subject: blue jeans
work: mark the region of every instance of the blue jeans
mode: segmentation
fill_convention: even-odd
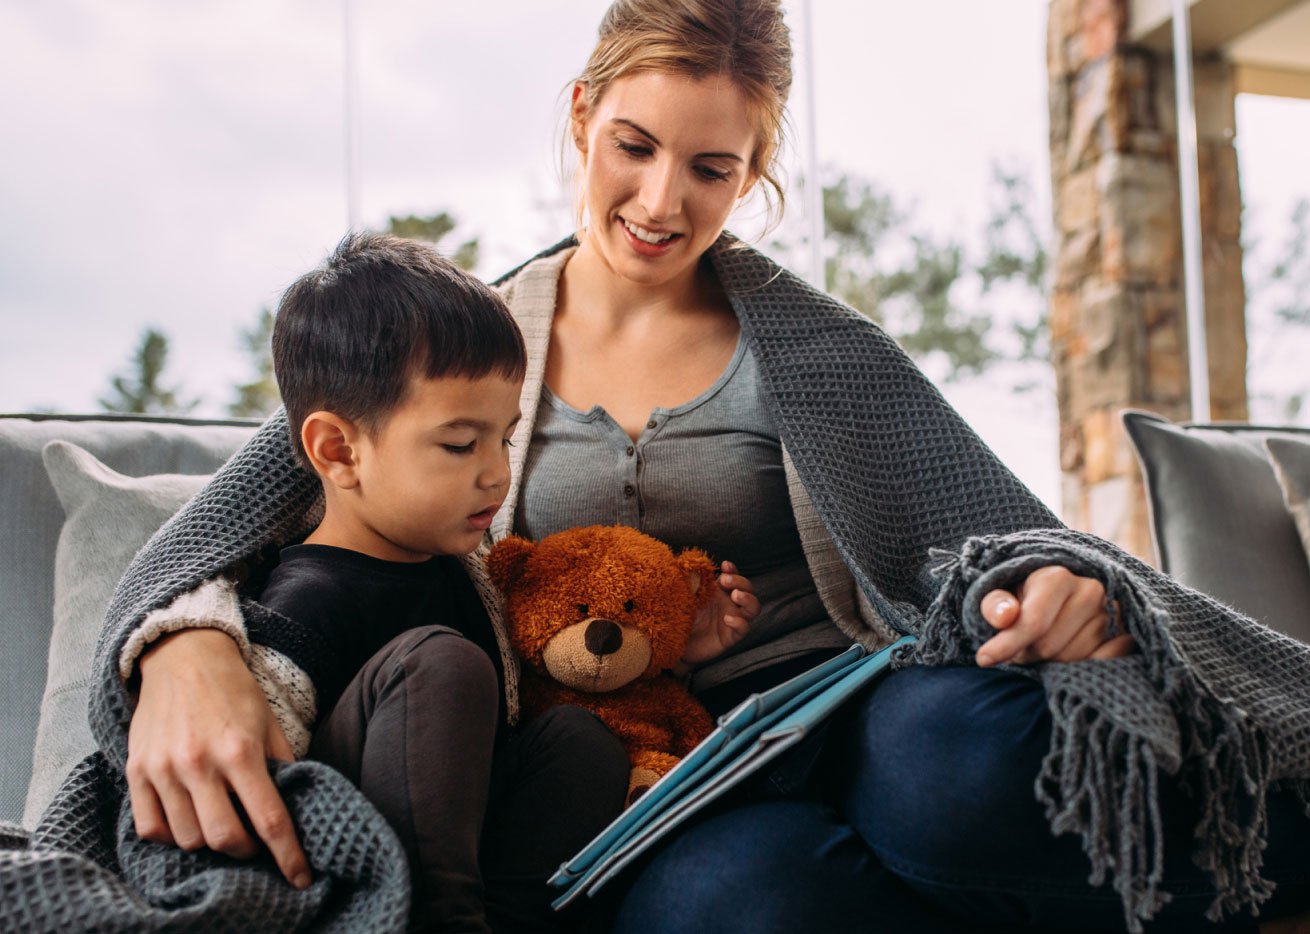
[[[707,815],[671,840],[640,869],[618,908],[615,932],[823,932],[1112,931],[1125,929],[1120,899],[1113,889],[1088,885],[1089,863],[1075,836],[1053,837],[1032,786],[1050,741],[1050,721],[1041,684],[1014,672],[962,668],[911,668],[886,677],[833,723],[808,791],[774,800],[738,800]],[[1174,898],[1146,928],[1150,932],[1255,931],[1249,916],[1212,924],[1203,919],[1214,895],[1206,874],[1192,865],[1188,852],[1195,816],[1191,801],[1171,787],[1160,795],[1167,837],[1165,888]],[[1263,874],[1279,886],[1262,910],[1263,918],[1295,913],[1310,905],[1310,824],[1292,795],[1275,794],[1269,800],[1270,833]]]

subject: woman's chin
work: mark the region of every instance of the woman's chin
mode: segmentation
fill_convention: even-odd
[[[602,251],[605,255],[606,264],[616,275],[625,280],[644,287],[660,286],[678,280],[691,273],[696,267],[696,258],[686,248],[685,242],[676,243],[667,252],[657,256],[643,255],[621,238],[616,242],[611,238],[610,242],[605,244]]]

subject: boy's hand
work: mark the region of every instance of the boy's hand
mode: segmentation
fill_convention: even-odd
[[[1126,632],[1107,639],[1108,618],[1105,589],[1100,581],[1078,576],[1061,566],[1047,566],[1032,572],[1014,594],[1003,590],[990,591],[982,600],[981,611],[985,619],[1000,632],[981,646],[975,656],[981,668],[1004,663],[1018,664],[1045,661],[1070,662],[1121,657],[1135,650],[1134,640]]]
[[[753,591],[753,586],[749,579],[740,575],[732,562],[723,561],[712,600],[698,614],[692,634],[681,661],[685,665],[693,665],[713,659],[741,640],[749,631],[750,623],[760,611],[760,604]]]
[[[234,794],[290,884],[300,889],[308,886],[311,874],[287,810],[268,772],[266,758],[292,760],[294,756],[265,699],[231,638],[215,629],[192,629],[165,636],[140,658],[141,690],[129,731],[129,752],[126,771],[136,830],[141,838],[191,851],[203,846],[236,858],[252,858],[259,849],[232,805]]]

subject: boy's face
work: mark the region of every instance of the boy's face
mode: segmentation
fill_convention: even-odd
[[[460,555],[474,551],[503,502],[509,483],[508,441],[520,417],[519,402],[522,381],[491,375],[476,379],[460,377],[411,378],[408,394],[376,432],[359,440],[356,450],[358,486],[353,499],[357,533],[363,537],[359,550],[388,560],[415,561],[437,554]]]

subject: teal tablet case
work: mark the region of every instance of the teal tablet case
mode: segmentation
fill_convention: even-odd
[[[679,824],[793,746],[826,720],[840,705],[887,670],[898,653],[916,640],[910,635],[870,655],[859,645],[761,694],[752,695],[719,719],[717,728],[553,876],[549,883],[562,891],[553,904],[558,910],[582,895],[593,894]]]

